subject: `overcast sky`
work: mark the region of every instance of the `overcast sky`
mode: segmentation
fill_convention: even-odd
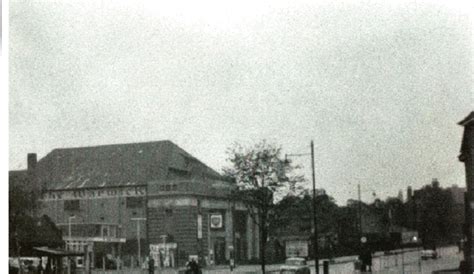
[[[209,1],[203,0],[158,4],[153,1],[131,2],[99,1],[10,1],[10,94],[10,144],[9,169],[26,168],[26,153],[36,152],[41,158],[54,148],[148,141],[169,139],[218,171],[226,164],[226,150],[234,141],[249,145],[265,138],[282,146],[285,153],[308,153],[311,138],[315,143],[317,184],[343,204],[348,198],[357,198],[357,184],[361,183],[364,200],[371,201],[373,191],[380,197],[393,196],[410,184],[416,189],[438,177],[442,186],[465,185],[463,164],[457,161],[463,129],[456,123],[473,110],[471,25],[468,4],[460,2],[370,1],[319,1]],[[310,157],[302,157],[294,161],[306,166],[302,171],[310,179]]]

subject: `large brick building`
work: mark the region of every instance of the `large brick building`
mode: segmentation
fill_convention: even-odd
[[[219,174],[170,141],[153,142],[75,148],[55,149],[37,162],[35,154],[28,154],[28,171],[35,174],[34,184],[40,187],[43,194],[41,213],[49,216],[63,231],[64,238],[69,249],[88,250],[90,261],[97,267],[101,265],[105,257],[120,257],[125,264],[130,264],[137,259],[139,253],[141,258],[152,252],[157,263],[166,266],[183,265],[191,256],[195,256],[208,263],[223,264],[232,256],[238,261],[247,260],[258,257],[258,229],[247,213],[244,205],[237,201],[232,201],[229,194],[234,185]]]
[[[474,232],[474,220],[473,216],[474,202],[474,112],[472,112],[458,124],[464,127],[464,132],[461,147],[461,153],[459,156],[459,160],[465,164],[466,182],[466,187],[467,189],[465,199],[465,235],[467,239],[467,243],[464,248],[464,255],[467,268],[465,273],[473,273],[474,269],[473,265],[474,259],[474,240],[473,236]]]

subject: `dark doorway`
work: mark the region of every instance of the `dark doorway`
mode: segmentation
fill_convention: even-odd
[[[225,264],[226,263],[225,252],[225,238],[221,237],[220,237],[215,240],[214,245],[215,263],[219,265],[221,264]]]
[[[235,252],[234,255],[235,253],[235,262],[240,262],[241,258],[241,243],[240,236],[238,239],[236,236],[235,240],[235,244],[234,248]]]

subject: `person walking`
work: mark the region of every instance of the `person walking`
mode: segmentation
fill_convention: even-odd
[[[37,268],[37,273],[39,274],[43,274],[44,271],[43,266],[42,259],[40,256],[39,264]]]
[[[189,263],[188,261],[188,271],[187,269],[186,274],[200,274],[202,273],[199,265],[195,260],[193,257]]]
[[[361,262],[361,271],[364,272],[368,272],[368,273],[372,272],[372,253],[371,249],[367,244],[363,244],[361,247],[361,254],[359,255],[359,259]]]
[[[75,274],[76,272],[76,263],[74,259],[70,259],[70,268],[71,274]]]
[[[150,254],[150,257],[148,261],[148,270],[149,274],[154,274],[155,266],[155,262],[152,256]]]

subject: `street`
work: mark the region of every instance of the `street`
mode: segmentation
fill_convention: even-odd
[[[423,273],[427,274],[437,270],[444,270],[457,268],[462,257],[462,253],[458,253],[457,247],[445,247],[437,249],[440,257],[438,259],[420,260],[420,250],[411,250],[393,255],[385,255],[378,253],[375,254],[373,260],[373,273],[403,273],[408,274]],[[335,258],[335,263],[330,265],[329,274],[359,273],[354,269],[354,264],[355,256]],[[232,273],[226,266],[218,266],[211,268],[202,269],[204,274],[235,273],[241,274],[254,273],[261,273],[259,265],[240,265]],[[145,270],[140,269],[125,269],[121,271],[107,271],[95,270],[91,273],[96,274],[106,273],[109,274],[115,273],[140,274],[149,273]],[[278,271],[281,265],[276,263],[275,265],[266,265],[267,273],[274,273]],[[154,273],[169,274],[178,273],[177,269],[169,269],[165,270],[158,270]],[[315,274],[314,267],[314,262],[310,260],[311,273]],[[322,260],[320,262],[320,273],[323,273]]]

